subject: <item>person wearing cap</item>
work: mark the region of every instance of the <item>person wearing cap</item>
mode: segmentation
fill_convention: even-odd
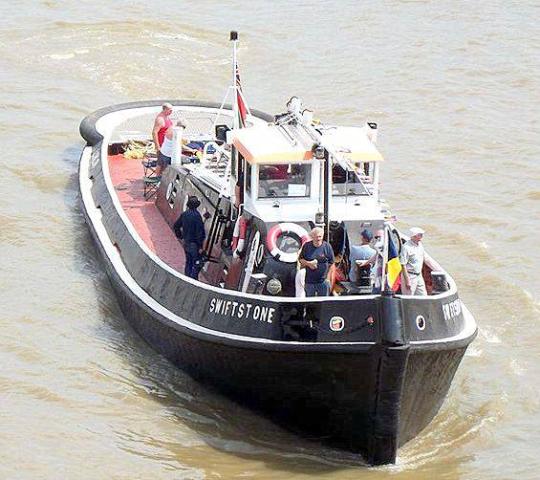
[[[170,117],[173,111],[173,106],[169,103],[163,103],[161,112],[156,116],[152,132],[152,139],[153,139],[158,157],[158,161],[157,175],[160,176],[166,161],[166,157],[162,154],[161,149],[167,131],[173,124]]]
[[[410,229],[410,238],[402,247],[399,259],[402,269],[402,293],[406,295],[428,295],[422,273],[422,269],[425,258],[424,246],[421,244],[425,231],[417,226]]]
[[[350,251],[350,263],[351,265],[349,273],[349,278],[351,282],[357,282],[358,279],[357,274],[357,266],[363,265],[365,261],[371,259],[377,252],[369,245],[373,238],[373,235],[368,229],[363,229],[360,235],[361,244],[351,246]]]
[[[373,293],[380,293],[382,290],[382,273],[384,261],[384,253],[385,233],[383,229],[376,229],[373,239],[373,245],[375,253],[367,260],[363,262],[357,262],[357,265],[362,266],[370,264],[371,268],[371,275],[373,286]]]
[[[200,205],[199,199],[195,196],[189,196],[186,206],[188,208],[183,212],[174,224],[173,229],[177,238],[183,240],[183,245],[186,259],[185,268],[185,275],[198,280],[199,273],[202,266],[202,260],[203,244],[205,237],[205,233],[203,221],[201,216],[197,209]]]

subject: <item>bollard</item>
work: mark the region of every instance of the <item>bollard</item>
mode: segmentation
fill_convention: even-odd
[[[403,322],[401,303],[400,299],[396,298],[392,292],[384,291],[381,297],[382,301],[381,316],[382,321],[381,340],[382,343],[388,345],[400,346],[406,344]]]

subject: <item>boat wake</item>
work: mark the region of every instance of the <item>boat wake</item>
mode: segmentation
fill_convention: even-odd
[[[457,463],[462,463],[456,459],[470,456],[467,446],[484,435],[487,439],[487,433],[502,417],[506,408],[507,401],[504,395],[498,398],[488,401],[470,411],[466,411],[466,408],[454,397],[427,429],[418,437],[400,449],[396,465],[384,467],[392,471],[416,470],[423,466],[431,465],[435,463],[445,463],[451,460]]]

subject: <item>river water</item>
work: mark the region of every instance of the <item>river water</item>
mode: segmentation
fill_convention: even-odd
[[[537,28],[540,6],[537,1],[375,1],[293,2],[282,0],[110,1],[1,0],[0,9],[0,143],[6,149],[2,164],[0,207],[0,314],[0,479],[230,479],[340,479],[536,479],[540,476],[539,358],[540,324],[539,171],[540,41]],[[383,191],[403,229],[416,224],[426,228],[425,246],[458,281],[462,298],[478,319],[479,336],[466,355],[440,414],[420,436],[401,449],[397,465],[367,469],[356,457],[303,441],[195,382],[155,353],[131,330],[121,313],[91,242],[79,208],[76,173],[83,142],[77,133],[80,119],[105,105],[143,99],[188,98],[221,101],[231,76],[228,31],[240,31],[239,56],[244,92],[251,106],[277,114],[291,95],[298,95],[323,121],[360,126],[367,119],[380,123],[379,146],[386,159],[382,173]]]

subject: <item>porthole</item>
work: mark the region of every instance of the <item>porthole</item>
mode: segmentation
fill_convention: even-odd
[[[425,318],[421,315],[418,315],[416,318],[416,325],[418,329],[422,331],[424,330],[426,326],[426,322]]]

